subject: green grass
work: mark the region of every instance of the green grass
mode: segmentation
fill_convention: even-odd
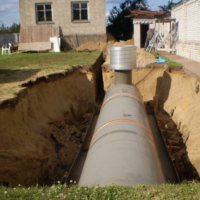
[[[150,200],[148,199],[163,200],[174,199],[189,200],[200,199],[200,183],[195,183],[197,184],[192,183],[188,184],[184,183],[179,185],[165,184],[157,186],[145,186],[125,187],[121,186],[101,187],[91,187],[93,188],[82,187],[74,185],[70,186],[57,184],[57,185],[48,186],[40,187],[38,186],[25,188],[25,187],[8,188],[1,186],[0,189],[0,199],[3,200],[12,199],[31,200],[48,200],[52,199],[52,200],[56,199],[79,200],[83,199],[104,200],[102,199],[109,200],[113,200],[117,199],[126,200],[132,199],[137,200]]]
[[[26,74],[31,76],[31,75],[40,71],[54,71],[58,70],[63,69],[63,70],[74,65],[84,65],[88,64],[90,65],[94,63],[97,58],[100,54],[100,52],[91,52],[93,53],[85,52],[70,52],[66,53],[32,53],[20,54],[8,55],[4,56],[0,55],[0,74],[5,76],[0,81],[0,83],[4,83],[10,81],[16,80],[18,77],[21,81],[20,77],[23,72],[27,73]],[[20,72],[19,74],[16,72]],[[30,73],[27,72],[29,71]]]
[[[158,53],[159,54],[156,54],[152,52],[146,52],[152,54],[157,58],[161,57],[161,58],[166,60],[168,62],[164,62],[170,67],[183,67],[183,65],[174,61],[171,60],[163,56]],[[155,63],[151,63],[150,65],[154,64]]]
[[[159,54],[157,54],[157,57],[161,57],[161,58],[166,60],[167,61],[166,64],[171,67],[183,67],[183,65],[179,63],[173,61]]]
[[[0,101],[5,98],[9,98],[17,93],[21,84],[30,80],[34,80],[39,77],[43,76],[47,76],[50,74],[61,72],[65,72],[70,67],[80,65],[91,65],[95,63],[96,59],[100,56],[101,52],[95,51],[97,52],[71,52],[63,53],[65,52],[57,53],[30,53],[6,55],[2,56],[0,47]]]

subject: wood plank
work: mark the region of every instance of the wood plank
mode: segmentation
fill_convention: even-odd
[[[46,51],[51,50],[51,42],[38,42],[36,43],[20,43],[18,49],[20,51]]]
[[[39,26],[31,26],[21,27],[20,32],[20,43],[26,43],[49,42],[49,38],[52,37],[58,37],[60,36],[59,31],[59,27],[54,27],[50,25],[41,25]]]
[[[161,48],[157,48],[157,51],[166,51],[167,52],[176,51],[176,49],[171,49]]]

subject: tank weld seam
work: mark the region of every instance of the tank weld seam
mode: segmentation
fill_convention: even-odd
[[[145,108],[143,101],[142,101],[136,96],[132,94],[128,93],[118,93],[113,95],[107,99],[106,99],[105,103],[104,101],[102,106],[101,107],[101,111],[102,109],[109,100],[110,102],[110,100],[119,96],[126,96],[131,97],[135,99],[142,104],[143,107]]]
[[[136,121],[125,119],[120,119],[112,121],[111,121],[105,124],[99,128],[97,130],[94,134],[91,140],[90,145],[90,147],[93,140],[99,131],[105,127],[113,123],[122,122],[128,122],[136,124],[143,128],[152,138],[156,146],[157,146],[156,140],[155,139],[153,135],[150,130],[143,125]]]
[[[123,132],[131,134],[135,134],[143,138],[148,141],[151,145],[155,146],[155,143],[154,143],[149,139],[146,137],[142,135],[137,133],[138,132],[127,130],[116,130],[108,132],[97,139],[90,147],[91,149],[94,145],[94,144],[106,136],[110,135],[111,134],[120,133],[118,132]]]

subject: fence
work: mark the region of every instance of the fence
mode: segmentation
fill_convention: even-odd
[[[11,43],[19,43],[19,33],[15,33],[11,34],[0,34],[0,46],[4,45],[2,44]]]

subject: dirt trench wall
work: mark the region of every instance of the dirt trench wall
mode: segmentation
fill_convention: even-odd
[[[173,112],[172,120],[175,122],[178,127],[180,127],[179,131],[183,134],[183,138],[189,137],[186,143],[188,155],[190,161],[200,175],[200,128],[199,124],[200,118],[200,81],[196,78],[189,75],[185,73],[181,70],[177,70],[173,69],[169,71],[165,65],[160,65],[157,67],[136,69],[132,71],[132,81],[139,89],[143,98],[144,103],[145,102],[157,99],[158,97],[159,106],[160,110],[164,109],[169,115]],[[104,88],[107,92],[107,90],[114,82],[114,71],[104,69],[103,73],[104,83]]]
[[[180,129],[179,129],[183,136],[185,138],[189,137],[186,143],[188,155],[190,161],[200,175],[200,144],[199,146],[200,138],[200,128],[199,124],[200,118],[200,90],[199,92],[200,81],[196,78],[189,75],[185,73],[181,70],[175,70],[165,71],[165,67],[163,68],[149,68],[141,69],[133,71],[133,83],[136,84],[140,91],[144,102],[152,100],[158,97],[159,106],[160,110],[163,109],[169,114],[173,113],[172,119]]]
[[[200,128],[199,124],[200,120],[200,104],[199,106],[200,98],[199,87],[200,83],[197,79],[181,72],[176,71],[172,71],[172,73],[165,72],[163,77],[162,84],[159,97],[161,101],[160,105],[164,104],[164,109],[169,113],[173,112],[172,120],[180,127],[180,131],[183,135],[183,137],[189,137],[186,144],[189,158],[191,162],[200,175],[200,144],[199,146],[200,138]]]
[[[163,67],[151,68],[146,68],[136,69],[132,70],[132,83],[136,84],[139,88],[139,89],[143,91],[143,90],[148,91],[147,93],[143,93],[143,100],[146,101],[152,99],[155,94],[156,90],[157,81],[157,77],[162,76],[164,71],[166,68],[164,65]],[[104,86],[104,90],[107,91],[110,86],[115,83],[115,75],[114,70],[106,69],[108,68],[103,68],[103,76]],[[150,85],[149,83],[150,81]]]
[[[53,75],[48,78],[41,78],[34,83],[29,83],[25,89],[21,92],[17,99],[8,101],[1,104],[0,115],[0,182],[4,182],[14,186],[19,184],[28,185],[39,183],[49,183],[49,181],[59,181],[55,178],[62,176],[63,171],[70,167],[75,157],[77,152],[81,145],[81,137],[75,134],[78,132],[71,122],[75,120],[71,112],[72,110],[80,119],[79,113],[84,115],[91,103],[95,103],[97,89],[95,88],[96,76],[100,76],[95,72],[99,70],[102,56],[93,67],[87,68],[73,69],[65,74]],[[59,148],[57,145],[54,140],[59,141]]]

